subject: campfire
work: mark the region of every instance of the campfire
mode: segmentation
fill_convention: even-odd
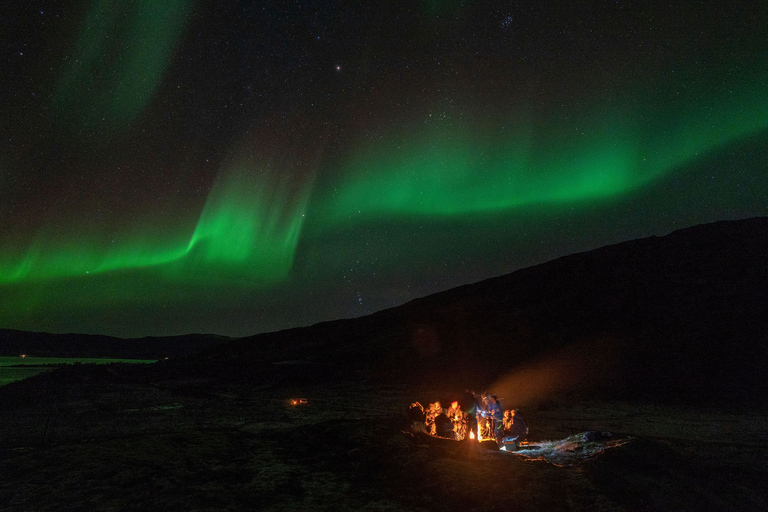
[[[459,441],[467,440],[481,442],[492,441],[500,448],[508,451],[517,450],[527,434],[527,423],[515,410],[502,411],[497,398],[491,394],[482,396],[466,393],[460,400],[452,401],[449,407],[444,408],[439,401],[431,403],[425,408],[418,402],[412,403],[408,409],[408,414],[412,422],[412,429],[416,432],[421,432],[434,437]]]
[[[502,413],[498,398],[492,395],[477,395],[468,392],[458,400],[454,401],[445,409],[439,401],[431,403],[425,408],[417,401],[408,406],[408,415],[411,421],[411,429],[417,438],[429,437],[451,441],[466,441],[474,445],[493,450],[497,449],[523,457],[527,460],[543,460],[558,466],[566,466],[577,465],[601,455],[608,449],[620,447],[630,442],[633,438],[613,435],[612,433],[592,430],[570,436],[566,439],[534,442],[527,440],[528,430],[527,422],[516,409],[508,409]]]

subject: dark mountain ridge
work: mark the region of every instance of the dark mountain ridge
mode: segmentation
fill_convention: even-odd
[[[79,357],[139,359],[159,359],[191,355],[230,338],[211,334],[193,334],[163,337],[149,337],[126,339],[102,335],[68,333],[64,334],[29,332],[10,329],[0,329],[0,356],[14,356],[25,354],[37,357]]]
[[[210,335],[195,335],[124,340],[105,336],[40,334],[0,329],[1,352],[11,355],[23,352],[50,355],[172,359],[154,368],[159,378],[194,378],[271,383],[352,381],[430,383],[444,387],[510,389],[519,402],[535,401],[557,394],[585,392],[605,397],[732,402],[759,401],[768,387],[768,374],[761,367],[768,354],[768,217],[693,226],[664,236],[630,241],[564,257],[498,277],[442,292],[364,317],[335,321],[236,339]]]
[[[252,336],[217,345],[200,356],[200,361],[257,361],[264,362],[299,361],[297,373],[306,374],[310,366],[325,365],[328,378],[344,375],[389,380],[433,380],[456,386],[490,385],[511,371],[537,365],[546,387],[559,390],[596,389],[609,396],[729,400],[750,398],[768,388],[768,373],[761,370],[768,348],[768,217],[693,226],[664,236],[630,241],[564,257],[510,274],[435,294],[362,318],[326,322],[312,326]],[[291,373],[286,364],[277,373]],[[550,378],[564,380],[558,386]]]

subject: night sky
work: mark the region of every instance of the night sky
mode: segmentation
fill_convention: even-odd
[[[367,314],[445,289],[499,275],[568,254],[712,221],[768,215],[768,2],[690,2],[438,1],[366,2],[123,0],[58,1],[6,0],[0,4],[0,327],[35,331],[97,333],[128,337],[203,332],[239,336]]]

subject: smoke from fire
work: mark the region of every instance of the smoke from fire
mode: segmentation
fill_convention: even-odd
[[[534,362],[521,365],[509,373],[497,379],[488,389],[503,399],[505,406],[521,406],[549,399],[569,393],[588,390],[600,384],[604,384],[611,379],[616,361],[616,343],[606,338],[575,343],[557,351]]]

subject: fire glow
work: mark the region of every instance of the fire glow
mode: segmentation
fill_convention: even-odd
[[[409,406],[409,415],[416,425],[430,435],[460,441],[467,439],[481,441],[497,441],[494,435],[495,427],[494,420],[476,409],[476,406],[461,408],[458,401],[453,401],[450,407],[444,409],[439,401],[430,404],[425,408],[418,401]]]
[[[467,391],[460,399],[451,403],[450,407],[444,409],[439,400],[424,407],[418,402],[412,403],[408,409],[408,415],[412,422],[412,430],[417,433],[427,434],[432,437],[457,441],[473,441],[479,443],[491,442],[486,447],[492,446],[505,451],[517,451],[523,445],[528,434],[528,424],[517,409],[509,409],[503,412],[498,398],[491,394],[477,395]]]

